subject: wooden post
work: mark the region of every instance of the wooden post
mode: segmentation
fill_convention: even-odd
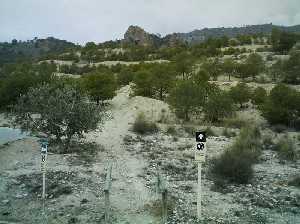
[[[109,223],[110,204],[109,193],[110,193],[111,183],[111,177],[112,165],[110,162],[109,164],[106,171],[106,179],[104,188],[105,198],[105,223]]]
[[[162,193],[162,220],[163,224],[167,223],[167,209],[168,211],[167,204],[167,190],[165,189]]]
[[[168,210],[167,205],[167,189],[166,182],[162,177],[158,171],[157,174],[157,192],[162,194],[162,222],[163,224],[167,223],[167,214]]]

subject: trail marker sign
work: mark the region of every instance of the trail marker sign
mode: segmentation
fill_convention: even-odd
[[[206,133],[204,132],[196,132],[196,142],[206,142]]]
[[[198,177],[197,196],[197,216],[199,220],[201,217],[201,203],[202,197],[201,180],[201,176],[202,164],[205,160],[206,146],[206,133],[204,132],[196,132],[196,141],[195,160],[198,165]]]
[[[196,132],[196,140],[197,144],[196,145],[195,156],[195,160],[198,162],[204,162],[205,160],[206,144],[206,133],[204,132]]]
[[[45,191],[46,185],[45,180],[46,176],[45,178],[46,170],[46,164],[48,149],[48,141],[44,139],[41,142],[41,163],[42,179],[42,198],[44,201],[45,197]]]

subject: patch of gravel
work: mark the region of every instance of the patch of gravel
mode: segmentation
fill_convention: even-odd
[[[246,185],[238,185],[230,184],[221,189],[216,190],[214,183],[207,174],[210,159],[218,155],[227,147],[231,144],[234,138],[218,137],[209,137],[207,145],[207,160],[203,167],[202,175],[203,179],[202,184],[203,196],[202,200],[203,208],[203,216],[202,220],[197,220],[196,214],[197,166],[193,159],[194,139],[178,137],[178,141],[174,142],[172,136],[160,133],[155,135],[143,136],[137,136],[134,134],[130,134],[124,137],[124,146],[132,155],[141,154],[144,158],[148,160],[149,166],[145,167],[143,176],[148,184],[149,188],[155,189],[155,182],[157,170],[159,169],[168,182],[168,187],[169,195],[175,198],[175,206],[169,217],[168,223],[274,223],[278,224],[289,223],[300,223],[300,189],[292,186],[288,186],[288,181],[300,171],[300,162],[282,164],[277,158],[275,152],[269,150],[263,151],[260,162],[254,166],[255,174],[254,178],[250,184]]]

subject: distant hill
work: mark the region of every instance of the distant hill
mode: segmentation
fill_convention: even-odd
[[[139,45],[153,45],[154,42],[156,46],[157,45],[171,45],[176,42],[180,41],[185,42],[191,44],[202,42],[210,37],[215,38],[226,36],[231,38],[238,35],[253,34],[262,34],[266,35],[270,34],[273,28],[277,28],[281,30],[289,32],[300,33],[300,25],[292,26],[279,26],[271,24],[264,24],[260,25],[252,25],[240,27],[236,27],[224,28],[225,27],[217,28],[206,28],[199,30],[195,30],[191,32],[185,33],[175,33],[167,35],[162,38],[156,35],[148,33],[141,28],[137,26],[130,26],[124,36],[124,42],[128,42],[135,43]]]
[[[10,43],[5,42],[0,44],[0,65],[5,63],[9,63],[28,60],[37,59],[44,56],[51,54],[59,54],[65,52],[67,49],[75,47],[76,45],[70,42],[64,40],[60,40],[52,37],[49,37],[45,39],[39,39],[35,38],[34,40],[24,41],[20,41],[14,40]]]

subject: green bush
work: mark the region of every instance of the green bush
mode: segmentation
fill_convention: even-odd
[[[249,181],[253,176],[252,161],[247,158],[249,153],[245,151],[234,149],[230,149],[228,150],[227,150],[218,158],[213,159],[212,164],[213,162],[213,173],[217,176],[222,177],[222,179],[226,179],[230,182],[240,183],[240,184],[244,183],[248,183]],[[220,177],[216,179],[220,180]]]
[[[249,122],[240,118],[234,117],[236,118],[229,118],[224,120],[224,126],[234,128],[240,128],[238,129],[245,127],[249,125]]]
[[[291,127],[296,127],[299,119],[300,106],[300,93],[288,86],[281,84],[277,84],[271,91],[265,102],[260,109],[262,110],[262,114],[271,124],[276,125],[276,124],[285,125]]]
[[[273,56],[271,55],[267,55],[266,60],[268,61],[272,61],[273,60]]]
[[[242,83],[239,83],[235,86],[230,88],[229,94],[233,101],[235,103],[240,105],[240,108],[242,108],[244,103],[246,103],[250,100],[251,94],[251,90],[249,86],[245,83],[241,82]]]
[[[207,127],[205,130],[206,134],[208,137],[211,136],[217,136],[215,132],[213,131],[211,127]]]
[[[125,67],[126,68],[122,68],[122,70],[120,72],[117,76],[117,81],[120,86],[128,85],[129,83],[133,81],[134,75],[133,73],[129,68]]]
[[[139,134],[149,134],[154,133],[158,131],[158,127],[157,126],[154,122],[150,122],[146,121],[145,115],[142,113],[140,113],[136,119],[133,125],[133,131]]]
[[[218,90],[213,93],[209,95],[208,99],[204,107],[205,119],[211,122],[218,122],[223,119],[229,117],[233,115],[235,111],[235,108],[232,100],[227,92],[222,90]]]
[[[166,134],[175,135],[176,135],[177,131],[176,133],[176,130],[174,126],[169,126],[166,132],[168,133]]]
[[[263,148],[266,149],[272,149],[274,145],[273,139],[271,135],[267,135],[263,136]]]
[[[287,129],[288,128],[284,125],[280,124],[277,124],[272,126],[272,130],[277,133],[282,133],[286,131]]]
[[[184,126],[183,129],[184,127],[184,131],[192,137],[195,136],[196,130],[194,127],[188,126]]]
[[[281,160],[288,160],[292,161],[296,159],[297,157],[297,153],[295,147],[295,146],[292,140],[287,137],[280,139],[280,141],[274,146],[274,150],[277,151],[278,155]]]
[[[232,131],[231,131],[227,128],[225,128],[222,133],[223,137],[224,136],[228,138],[237,136],[236,135],[236,133]]]
[[[252,95],[252,103],[254,103],[256,105],[263,105],[261,104],[265,103],[267,97],[267,93],[265,89],[261,87],[257,87],[254,91]]]
[[[294,186],[300,188],[300,175],[299,174],[296,176],[287,183],[291,186]]]
[[[212,165],[210,171],[218,181],[221,179],[236,183],[243,184],[249,182],[253,176],[253,164],[257,162],[260,151],[259,144],[260,146],[260,133],[257,127],[248,127],[241,130],[240,136],[238,138],[231,147],[226,150],[218,157],[213,159]]]

